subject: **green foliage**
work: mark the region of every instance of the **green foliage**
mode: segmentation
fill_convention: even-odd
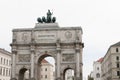
[[[94,78],[90,76],[88,76],[88,80],[94,80]]]

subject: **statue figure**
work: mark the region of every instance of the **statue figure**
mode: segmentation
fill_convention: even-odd
[[[56,17],[53,17],[52,20],[53,23],[55,23],[56,19]]]
[[[42,19],[39,17],[38,16],[37,20],[39,23],[43,23]]]
[[[48,10],[46,19],[43,15],[42,19],[40,18],[37,19],[38,23],[55,23],[56,19],[56,17],[52,17],[52,14],[54,14],[49,11],[51,10]]]
[[[50,10],[48,10],[47,15],[47,22],[50,23],[51,21],[51,17],[53,13],[50,12]]]
[[[43,15],[42,20],[42,21],[46,23],[47,21],[45,17]]]

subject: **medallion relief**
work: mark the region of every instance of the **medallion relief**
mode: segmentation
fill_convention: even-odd
[[[65,33],[65,37],[68,39],[72,38],[72,33],[70,31],[66,31]]]

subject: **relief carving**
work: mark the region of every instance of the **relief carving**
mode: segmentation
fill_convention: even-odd
[[[22,39],[23,41],[27,41],[28,38],[27,33],[23,33],[22,35]]]
[[[74,54],[63,54],[62,57],[62,61],[68,62],[72,62],[76,59],[74,59]]]
[[[70,31],[66,31],[68,32],[65,32],[65,37],[68,39],[72,38],[72,33]]]
[[[18,56],[19,62],[30,62],[30,54],[19,54]]]

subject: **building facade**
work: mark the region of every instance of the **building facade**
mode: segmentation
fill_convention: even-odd
[[[40,72],[41,79],[39,80],[54,80],[54,66],[47,61],[48,60],[43,59],[41,63],[41,67],[40,70],[41,74]]]
[[[0,80],[10,80],[11,70],[11,53],[5,50],[0,48]]]
[[[102,62],[101,69],[102,67],[102,80],[120,80],[120,42],[117,43],[112,45],[111,45],[108,50],[105,56],[104,57],[103,61]]]
[[[101,80],[101,63],[103,59],[104,58],[100,58],[100,59],[94,62],[93,65],[93,76],[94,80]]]

